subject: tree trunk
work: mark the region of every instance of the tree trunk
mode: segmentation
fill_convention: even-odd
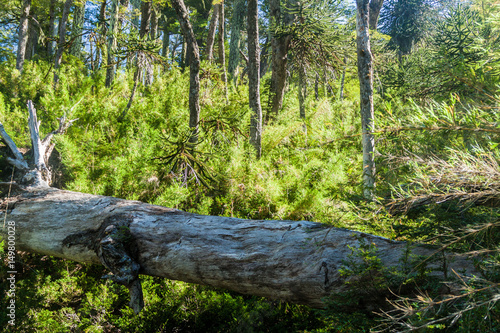
[[[262,78],[266,74],[269,67],[269,55],[270,41],[269,37],[266,37],[266,40],[263,45],[261,52],[260,59],[261,57],[260,70],[260,77]]]
[[[37,20],[37,14],[33,13],[29,15],[34,18],[31,20],[27,20],[29,21],[28,30],[28,39],[26,47],[25,56],[25,60],[29,60],[33,58],[37,52],[38,46],[39,35],[39,31],[40,27],[35,23]]]
[[[110,88],[114,80],[116,68],[116,61],[115,54],[117,50],[117,41],[116,36],[118,32],[118,24],[119,4],[119,0],[112,0],[111,11],[110,16],[110,23],[108,32],[107,59],[107,65],[105,86]]]
[[[218,21],[219,13],[219,4],[215,4],[213,7],[211,19],[210,21],[206,47],[206,59],[209,61],[213,61],[213,49]]]
[[[358,74],[360,82],[360,100],[362,131],[363,159],[363,177],[364,197],[369,200],[373,200],[374,194],[375,186],[374,137],[372,133],[374,129],[373,83],[373,69],[372,56],[370,48],[369,29],[368,23],[369,21],[369,0],[357,0],[357,17],[356,21],[357,31],[357,46],[358,68]]]
[[[233,12],[231,20],[231,32],[229,50],[228,72],[229,76],[235,84],[238,76],[238,68],[240,61],[239,53],[240,49],[241,30],[243,30],[243,26],[245,11],[245,0],[235,0],[233,7]]]
[[[235,218],[197,215],[140,202],[60,190],[48,186],[46,182],[34,182],[44,177],[42,169],[36,167],[40,158],[47,159],[51,151],[50,141],[53,135],[62,133],[72,124],[62,117],[59,128],[40,141],[34,105],[29,101],[31,140],[42,144],[32,150],[41,152],[30,167],[0,123],[0,135],[7,144],[16,158],[7,160],[14,165],[22,162],[25,175],[20,182],[0,183],[0,218],[7,228],[0,228],[0,236],[4,239],[8,257],[14,257],[16,251],[25,251],[64,258],[84,263],[101,263],[113,273],[108,278],[129,288],[132,307],[137,314],[143,306],[139,274],[161,277],[233,290],[240,293],[267,297],[322,308],[326,299],[333,294],[348,291],[354,279],[363,277],[349,277],[349,285],[341,272],[346,266],[346,260],[351,258],[362,266],[364,258],[351,255],[357,250],[366,251],[366,245],[376,248],[376,254],[383,268],[413,269],[409,256],[428,256],[436,253],[432,248],[425,246],[412,246],[380,237],[307,221],[282,221],[244,220]],[[422,269],[434,269],[433,275],[442,276],[453,271],[477,275],[472,261],[460,256],[444,255],[437,262],[428,260]],[[257,0],[249,0],[248,5],[252,25],[256,28]],[[9,268],[15,272],[15,262]],[[253,50],[251,58],[259,55]],[[258,67],[251,70],[258,73]]]
[[[86,0],[81,4],[75,4],[72,32],[73,43],[70,51],[72,55],[79,58],[81,56],[82,42],[83,25],[84,25],[85,12]]]
[[[300,118],[304,120],[306,116],[305,113],[305,100],[306,98],[307,86],[306,69],[302,62],[299,65],[299,86],[298,93]]]
[[[22,11],[19,29],[19,36],[17,54],[16,67],[22,74],[25,59],[26,49],[28,38],[28,28],[29,24],[28,20],[31,6],[31,0],[24,0],[23,2]]]
[[[158,37],[158,28],[159,22],[158,9],[152,3],[151,14],[151,33],[150,31],[151,40],[155,41]]]
[[[49,19],[48,34],[48,38],[49,42],[47,44],[47,54],[49,58],[52,57],[53,53],[54,53],[53,49],[53,45],[54,45],[53,39],[55,32],[55,6],[56,0],[52,0],[50,1],[49,10]]]
[[[347,66],[347,57],[344,57],[344,67],[341,78],[340,93],[339,99],[342,100],[344,99],[345,78],[346,74]]]
[[[190,140],[191,143],[197,143],[198,139],[198,130],[200,113],[199,96],[200,85],[199,78],[200,65],[199,48],[189,18],[189,14],[184,4],[183,0],[171,0],[173,6],[176,12],[184,37],[189,54],[188,56],[190,60],[190,79],[189,102],[190,115],[189,126],[192,132]]]
[[[58,73],[61,62],[64,49],[66,42],[66,30],[69,15],[73,0],[66,0],[63,9],[62,16],[60,20],[59,27],[59,40],[55,58],[54,63],[54,69],[55,67],[54,76],[54,85],[57,85],[59,78]]]
[[[153,41],[153,34],[157,34],[152,29],[154,25],[153,14],[154,10],[152,1],[142,3],[141,23],[140,32],[140,38],[143,40],[147,40],[149,35]],[[153,80],[153,74],[152,65],[147,59],[144,54],[139,54],[137,58],[141,58],[141,61],[138,60],[137,70],[140,71],[145,70],[144,80],[145,87],[151,85]],[[142,64],[139,63],[142,62]]]
[[[166,58],[167,57],[169,52],[170,34],[169,28],[165,26],[163,29],[162,46],[162,50],[161,55]]]
[[[369,28],[372,30],[377,30],[378,19],[384,0],[371,0],[369,6]]]
[[[107,33],[106,14],[106,0],[103,0],[100,7],[99,14],[99,19],[98,19],[100,27],[100,35],[99,39],[96,43],[96,56],[95,65],[96,63],[95,69],[101,68],[106,60],[106,54],[107,50],[105,45]]]
[[[224,85],[224,89],[226,101],[228,101],[227,77],[226,69],[225,52],[225,27],[224,4],[224,0],[218,5],[219,13],[219,27],[218,36],[219,56],[219,60],[221,67],[222,74],[221,75],[221,79]]]
[[[285,36],[277,37],[273,35],[271,40],[272,54],[272,68],[271,87],[270,91],[271,95],[270,102],[271,100],[271,113],[274,117],[278,115],[279,111],[282,107],[283,99],[285,91],[287,72],[288,52],[291,36]],[[285,15],[285,19],[281,21],[281,9],[279,0],[270,0],[270,15],[277,26],[281,24],[290,24],[293,20],[293,16]]]
[[[260,101],[260,51],[259,42],[258,19],[258,7],[257,0],[248,0],[248,30],[248,56],[249,62],[248,66],[249,86],[249,104],[252,111],[250,129],[250,143],[255,149],[257,158],[261,158],[262,118],[262,113]]]
[[[39,187],[15,192],[16,196],[0,201],[3,209],[8,204],[10,208],[6,220],[8,226],[15,226],[15,239],[16,251],[25,251],[64,258],[84,263],[102,263],[113,272],[116,280],[120,278],[118,269],[114,269],[105,255],[99,253],[106,239],[106,231],[114,227],[129,232],[132,239],[124,248],[134,248],[134,254],[124,250],[123,257],[130,257],[141,267],[137,270],[140,274],[160,277],[228,289],[245,294],[261,296],[302,304],[317,308],[325,307],[324,299],[332,294],[349,290],[340,271],[345,266],[343,262],[351,252],[350,247],[359,248],[362,241],[376,246],[383,265],[387,267],[399,267],[407,249],[407,244],[357,232],[329,227],[323,224],[305,221],[255,221],[224,217],[196,215],[168,208],[113,198],[59,190],[48,187]],[[449,265],[457,271],[473,272],[473,264],[459,258]],[[412,250],[413,255],[430,255],[433,251],[425,247],[417,247]],[[1,235],[7,240],[7,229],[1,229]],[[5,219],[5,209],[1,210],[0,219]]]

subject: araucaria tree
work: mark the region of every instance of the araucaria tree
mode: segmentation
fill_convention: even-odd
[[[356,20],[358,73],[360,84],[360,108],[362,127],[363,165],[363,189],[364,197],[370,200],[374,198],[375,182],[375,163],[374,159],[375,145],[374,134],[372,133],[374,129],[373,81],[373,63],[370,45],[369,26],[369,0],[356,0],[357,10],[357,15]]]
[[[187,46],[189,57],[190,76],[189,99],[189,108],[190,112],[189,125],[191,129],[191,134],[190,143],[197,143],[198,139],[198,134],[200,111],[199,99],[200,87],[199,75],[200,67],[200,57],[198,45],[189,17],[189,13],[187,10],[183,0],[172,0],[172,5],[176,12]]]
[[[256,152],[257,158],[260,158],[262,153],[261,143],[262,133],[262,112],[260,100],[260,53],[259,42],[258,19],[258,9],[257,0],[248,0],[248,34],[249,82],[249,103],[252,111],[250,129],[250,141]]]

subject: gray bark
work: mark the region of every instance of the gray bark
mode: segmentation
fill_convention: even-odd
[[[52,0],[50,1],[49,10],[49,20],[48,35],[49,41],[47,44],[47,53],[50,58],[53,54],[53,47],[54,43],[52,39],[53,39],[55,32],[55,4],[56,0]]]
[[[117,41],[116,36],[118,32],[118,24],[119,4],[119,0],[112,0],[111,4],[110,23],[108,32],[107,59],[106,81],[105,82],[106,87],[111,87],[114,80],[116,68],[116,60],[115,55],[117,47]]]
[[[372,30],[377,30],[378,19],[379,17],[380,12],[383,5],[384,0],[371,0],[369,6],[369,28]]]
[[[375,187],[375,164],[374,160],[375,142],[372,132],[374,128],[373,82],[373,69],[372,56],[370,48],[369,29],[369,0],[357,0],[357,17],[356,21],[357,31],[357,46],[358,68],[358,74],[360,82],[360,102],[362,129],[363,161],[363,177],[364,197],[369,200],[373,199]]]
[[[16,67],[22,74],[25,59],[27,42],[28,42],[28,28],[29,24],[28,19],[30,11],[31,5],[31,0],[23,0],[22,12],[19,29],[19,36],[17,54]]]
[[[200,84],[199,79],[200,63],[199,48],[189,18],[189,14],[184,4],[183,0],[172,0],[172,5],[176,12],[184,37],[186,44],[187,51],[189,52],[190,79],[189,100],[190,117],[189,122],[189,127],[191,128],[192,134],[190,140],[191,143],[197,143],[198,139],[198,130],[200,113],[199,96]]]
[[[79,4],[75,5],[72,32],[73,43],[70,51],[72,55],[76,57],[80,57],[83,44],[82,43],[82,37],[84,21],[86,1],[84,1],[81,5]]]
[[[207,38],[206,51],[206,59],[209,61],[213,61],[213,49],[218,21],[219,13],[219,4],[217,4],[213,6],[213,7],[211,19],[209,25],[209,29]]]
[[[166,27],[163,28],[162,47],[162,54],[161,52],[162,57],[166,57],[168,56],[170,40],[170,32],[168,28]]]
[[[342,100],[344,99],[344,95],[345,79],[347,67],[347,57],[344,57],[344,67],[341,78],[340,93],[339,99]]]
[[[306,116],[305,113],[305,103],[307,87],[306,69],[303,63],[299,64],[299,89],[298,93],[299,105],[300,118],[304,120]]]
[[[226,69],[225,50],[225,27],[224,4],[224,0],[218,5],[219,13],[219,27],[218,32],[219,60],[221,67],[221,79],[224,85],[224,89],[226,101],[228,100],[227,77]]]
[[[250,143],[255,149],[257,158],[260,158],[262,153],[261,143],[262,133],[262,113],[260,99],[260,51],[259,42],[258,19],[258,9],[257,0],[248,0],[248,54],[249,98],[250,109],[252,109],[250,129]]]
[[[66,30],[69,15],[73,0],[66,0],[63,9],[62,16],[60,20],[59,27],[59,38],[54,64],[55,71],[54,72],[54,85],[56,85],[59,79],[58,74],[59,69],[62,59],[64,49],[66,42]]]
[[[39,33],[40,26],[36,23],[37,18],[36,14],[32,14],[33,19],[29,19],[28,32],[28,39],[26,47],[25,56],[25,60],[29,60],[33,58],[37,52],[38,49]]]
[[[231,19],[231,37],[229,47],[228,74],[235,84],[238,76],[238,68],[240,61],[240,51],[241,30],[243,30],[243,26],[245,11],[245,0],[235,0],[233,7],[233,13]]]
[[[99,12],[100,37],[99,43],[96,43],[96,49],[95,70],[103,66],[106,59],[106,54],[107,50],[105,46],[106,37],[107,33],[106,14],[106,1],[104,0],[101,4]]]
[[[350,286],[341,272],[352,250],[366,244],[377,247],[377,255],[384,267],[401,269],[409,259],[408,244],[309,221],[277,221],[249,220],[192,214],[173,209],[132,201],[60,190],[50,187],[45,183],[35,183],[24,177],[22,183],[0,183],[0,218],[8,228],[0,228],[0,235],[5,240],[5,246],[15,246],[14,250],[7,248],[13,256],[16,251],[26,251],[68,259],[83,263],[100,263],[113,273],[106,277],[129,288],[131,299],[130,305],[137,314],[144,306],[139,274],[161,277],[233,290],[240,293],[267,297],[322,308],[326,299],[333,293],[346,292]],[[426,268],[435,270],[434,275],[443,277],[453,271],[477,275],[472,261],[460,256],[443,255],[440,262],[426,261]],[[410,255],[427,256],[437,253],[434,249],[424,246],[412,246]],[[43,142],[50,141],[51,134],[41,141],[38,133],[32,133],[33,141]],[[256,0],[249,0],[249,12],[257,13]],[[62,131],[54,134],[62,133],[69,126],[65,119],[60,120]],[[28,172],[42,177],[40,170],[35,167]],[[36,123],[36,115],[31,103],[30,116]]]
[[[150,32],[151,40],[153,40],[153,41],[157,39],[159,35],[158,32],[159,18],[158,14],[158,9],[152,3],[151,12],[151,28]]]
[[[68,259],[84,263],[102,263],[115,274],[120,269],[114,269],[99,249],[102,245],[106,229],[114,227],[128,229],[133,240],[134,253],[125,253],[140,267],[135,270],[143,274],[228,289],[245,294],[261,296],[302,304],[317,308],[325,307],[324,299],[332,293],[343,292],[349,290],[339,270],[344,266],[343,262],[351,252],[348,246],[358,248],[362,240],[377,246],[379,257],[385,267],[400,267],[408,244],[348,230],[333,228],[319,223],[304,221],[255,221],[224,217],[196,215],[168,208],[113,198],[59,190],[47,187],[37,187],[17,193],[10,199],[1,200],[2,207],[10,206],[6,221],[16,227],[16,251],[26,251]],[[449,267],[459,271],[474,272],[472,264],[462,258],[458,257]],[[413,255],[429,255],[434,251],[424,247],[415,247]],[[0,218],[5,219],[5,209],[1,209]],[[6,238],[6,230],[2,229],[0,233]]]
[[[291,36],[282,36],[280,37],[272,36],[271,42],[272,54],[272,66],[271,89],[270,88],[271,96],[271,113],[274,117],[277,115],[282,107],[283,99],[285,91],[287,72],[288,52],[291,40]],[[293,15],[282,15],[281,10],[280,0],[270,0],[270,15],[277,25],[283,24],[287,25],[292,23],[294,18]]]

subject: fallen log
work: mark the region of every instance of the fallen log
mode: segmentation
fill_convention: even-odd
[[[169,208],[109,197],[66,191],[49,187],[46,180],[47,168],[34,161],[29,172],[37,174],[31,177],[21,177],[19,182],[0,183],[0,219],[5,222],[0,235],[5,241],[14,236],[15,250],[26,251],[68,259],[83,263],[101,263],[113,273],[107,277],[128,287],[131,294],[131,306],[137,313],[143,306],[139,274],[143,274],[228,289],[242,293],[267,297],[319,308],[324,306],[324,299],[332,294],[346,291],[349,287],[341,271],[350,253],[364,243],[376,246],[379,259],[384,267],[400,267],[402,258],[408,254],[408,244],[376,236],[333,227],[315,222],[299,221],[244,220],[235,218],[197,215]],[[468,258],[448,255],[447,264],[427,262],[440,275],[452,270],[474,274],[474,267]],[[436,249],[421,245],[412,247],[412,255],[430,256]]]

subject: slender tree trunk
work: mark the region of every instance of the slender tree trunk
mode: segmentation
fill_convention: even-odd
[[[28,35],[28,41],[27,43],[25,56],[25,60],[29,60],[33,58],[37,52],[38,47],[39,33],[39,27],[33,20],[29,20]],[[34,12],[30,16],[35,20],[37,20],[37,16]]]
[[[155,41],[158,37],[158,28],[159,22],[158,9],[152,3],[151,5],[151,28],[150,32],[151,40]]]
[[[275,117],[279,112],[282,107],[283,99],[286,85],[287,71],[288,51],[291,38],[290,36],[284,36],[280,37],[272,36],[271,42],[272,52],[272,68],[271,87],[270,91],[271,95],[271,114]],[[283,24],[288,24],[293,21],[293,17],[287,16],[285,20],[281,21],[281,13],[280,0],[270,0],[270,14],[276,25]]]
[[[240,61],[240,50],[241,30],[243,30],[243,26],[245,13],[245,0],[235,0],[233,6],[233,13],[231,19],[231,36],[229,48],[229,52],[228,71],[229,77],[236,84],[237,79],[238,75],[238,68]]]
[[[199,48],[189,18],[189,14],[184,4],[183,0],[170,0],[176,12],[181,28],[183,32],[189,54],[190,64],[190,79],[189,102],[190,116],[189,123],[192,133],[190,140],[191,143],[198,143],[198,130],[200,113],[199,96],[200,85],[199,78],[200,65]]]
[[[213,61],[213,49],[218,21],[219,13],[219,4],[215,4],[213,7],[211,19],[210,21],[206,47],[206,59],[209,61]]]
[[[227,77],[226,69],[225,52],[225,27],[224,4],[224,0],[219,5],[218,10],[219,8],[219,31],[218,35],[219,57],[219,61],[221,65],[222,74],[221,75],[221,79],[224,85],[224,89],[226,101],[228,100]]]
[[[187,64],[187,54],[188,50],[186,38],[183,35],[182,37],[182,44],[180,60],[180,64],[179,64],[182,70],[183,72]]]
[[[161,53],[162,57],[167,57],[169,52],[170,36],[170,32],[167,26],[165,25],[163,28],[162,47],[162,51]]]
[[[82,42],[82,37],[84,21],[86,1],[85,1],[80,5],[76,4],[73,15],[73,22],[72,33],[73,43],[70,51],[72,55],[79,58],[81,56]]]
[[[320,78],[318,73],[316,71],[315,80],[315,97],[316,101],[319,101],[319,80]]]
[[[55,67],[54,76],[54,86],[58,83],[59,78],[58,73],[61,62],[64,49],[66,42],[66,31],[67,23],[69,15],[73,0],[66,0],[63,9],[62,16],[60,20],[59,29],[59,40],[56,54],[54,62],[55,62],[54,69]]]
[[[379,17],[380,12],[383,5],[384,0],[371,0],[369,6],[369,28],[372,30],[377,30],[378,19]]]
[[[122,121],[126,116],[133,102],[138,85],[142,78],[142,73],[145,66],[147,71],[147,66],[145,56],[143,53],[139,52],[138,51],[136,61],[136,69],[134,75],[134,81],[132,90],[131,95],[128,102],[126,107],[119,118],[119,121]],[[140,40],[146,40],[151,27],[152,1],[147,2],[143,2],[141,9],[141,24],[139,32]],[[148,71],[146,77],[146,85],[151,84],[152,79]]]
[[[151,41],[155,41],[157,37],[158,33],[157,34],[158,28],[158,20],[157,11],[152,1],[150,3],[150,29],[149,33],[150,39]],[[154,71],[153,63],[151,61],[147,61],[145,64],[145,86],[149,86],[153,83]]]
[[[257,0],[248,0],[248,50],[249,68],[248,72],[249,80],[249,100],[250,108],[252,111],[250,129],[250,143],[255,149],[257,158],[260,158],[262,153],[261,143],[262,133],[262,113],[260,101],[260,51],[259,42],[258,19],[258,7]]]
[[[341,78],[340,93],[339,99],[342,100],[344,99],[344,93],[345,83],[345,79],[347,67],[347,57],[344,57],[344,67]]]
[[[106,79],[105,83],[106,87],[111,87],[114,80],[116,69],[116,60],[115,55],[117,47],[117,41],[116,36],[118,32],[118,24],[119,4],[119,0],[112,0],[111,11],[110,23],[110,27],[108,31],[107,62]]]
[[[19,37],[17,53],[16,67],[22,74],[25,59],[27,42],[28,42],[28,28],[29,24],[28,20],[30,12],[31,4],[31,0],[24,0],[23,2],[22,11],[19,29]]]
[[[363,158],[363,170],[364,198],[372,200],[374,196],[375,184],[374,139],[374,135],[371,133],[374,129],[373,81],[373,69],[372,56],[370,48],[369,29],[369,0],[357,0],[357,20],[356,18],[357,33],[358,74],[360,82],[360,99],[362,130]]]
[[[260,69],[260,77],[262,78],[266,74],[269,67],[269,55],[270,41],[269,37],[270,36],[266,37],[266,40],[263,45],[260,58],[261,58]]]
[[[47,44],[47,54],[49,58],[53,56],[54,50],[53,52],[53,47],[54,43],[53,40],[55,33],[55,6],[56,0],[51,0],[49,6],[49,16],[48,37],[49,41]]]
[[[106,0],[103,0],[100,7],[99,14],[100,36],[96,46],[96,69],[101,68],[106,60],[106,55],[107,51],[106,44],[107,29],[106,18]]]
[[[307,85],[306,70],[305,66],[301,63],[299,65],[299,89],[298,93],[299,101],[299,107],[300,117],[301,119],[305,119],[306,115],[305,114],[305,104]]]

